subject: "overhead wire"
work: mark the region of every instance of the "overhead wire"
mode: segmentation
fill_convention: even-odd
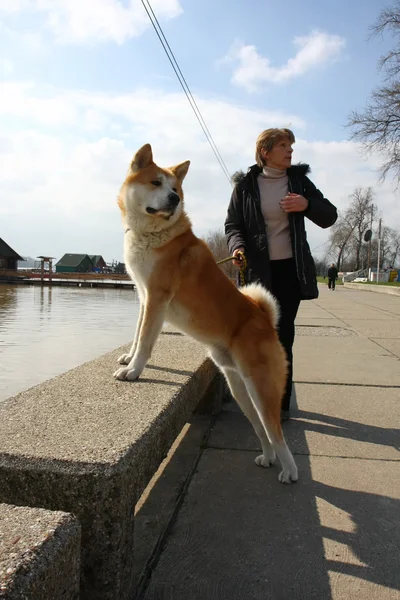
[[[330,242],[330,240],[328,240],[323,243],[317,246],[310,251],[313,252],[315,251],[323,246],[324,246]]]
[[[172,50],[169,44],[161,26],[150,4],[149,0],[141,0],[143,6],[155,31],[172,67],[183,90],[195,115],[214,154],[219,163],[224,174],[232,186],[231,176],[206,123],[194,98]]]

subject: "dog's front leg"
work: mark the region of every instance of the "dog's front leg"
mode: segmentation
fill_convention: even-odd
[[[136,351],[138,343],[139,335],[142,324],[144,312],[144,302],[140,299],[139,313],[133,342],[129,353],[124,354],[119,357],[117,363],[126,365],[130,363]]]
[[[143,310],[143,315],[138,332],[137,344],[134,356],[126,367],[120,368],[114,373],[114,377],[120,380],[126,380],[133,381],[139,378],[151,355],[155,343],[161,331],[165,317],[166,311],[170,298],[165,296],[160,297],[153,294],[151,297],[146,298]]]

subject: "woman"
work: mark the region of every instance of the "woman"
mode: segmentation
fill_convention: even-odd
[[[292,389],[292,350],[295,332],[295,320],[301,300],[317,298],[318,294],[315,267],[308,243],[304,221],[305,216],[323,229],[332,226],[337,218],[336,208],[330,203],[308,178],[309,166],[305,164],[291,165],[294,139],[292,130],[272,128],[261,132],[256,143],[256,164],[249,168],[247,174],[240,172],[234,175],[235,186],[228,209],[225,224],[225,232],[230,253],[237,257],[233,264],[240,267],[240,253],[244,253],[247,263],[245,277],[246,283],[260,282],[276,297],[280,305],[279,338],[286,351],[289,365],[287,384],[282,403],[282,421],[290,418],[289,406]]]

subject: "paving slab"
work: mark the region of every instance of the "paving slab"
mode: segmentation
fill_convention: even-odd
[[[346,321],[348,325],[360,333],[367,337],[380,338],[395,338],[400,339],[400,319],[392,319],[388,320],[382,319],[377,319],[373,320],[360,318],[356,320],[350,319]]]
[[[322,326],[331,327],[346,327],[343,321],[333,316],[328,315],[323,318],[315,318],[310,316],[306,316],[298,315],[296,319],[295,323],[297,327],[304,325],[313,325],[317,327],[324,327]]]
[[[330,312],[314,303],[313,301],[308,303],[304,301],[304,302],[300,304],[297,315],[302,317],[305,316],[313,318],[336,318]]]
[[[358,306],[363,307],[372,307],[382,311],[390,312],[396,315],[400,315],[400,297],[387,295],[366,293],[362,291],[354,290],[341,289],[339,295],[332,294],[328,294],[329,298],[323,295],[315,302],[320,306],[331,307],[334,311],[336,304],[337,307],[342,306],[346,308]]]
[[[389,351],[393,354],[400,358],[400,339],[393,339],[371,338],[371,340],[378,344]]]
[[[373,308],[365,307],[360,308],[356,306],[354,308],[348,309],[333,309],[334,315],[339,319],[346,322],[357,320],[386,321],[399,321],[399,317],[390,313],[378,310],[374,310]]]
[[[301,382],[315,382],[371,385],[400,385],[400,363],[397,357],[381,346],[362,336],[358,337],[328,337],[296,336],[294,347],[294,380]]]
[[[297,409],[292,410],[294,418],[284,424],[283,429],[288,444],[293,454],[309,454],[323,456],[388,460],[400,460],[400,389],[351,386],[333,386],[296,383]],[[226,405],[214,424],[206,446],[214,448],[259,451],[261,447],[252,427],[233,401]]]
[[[276,466],[270,469],[257,468],[253,462],[255,453],[230,450],[209,450],[204,452],[180,513],[154,572],[145,596],[145,600],[311,600],[363,600],[374,598],[381,600],[399,600],[400,570],[398,566],[398,549],[400,545],[400,462],[318,457],[297,457],[300,475],[299,484],[287,486],[278,483]]]
[[[298,312],[298,316],[300,317],[323,318],[327,318],[331,316],[334,318],[333,316],[329,314],[326,310],[317,306],[316,304],[312,303],[307,304],[303,303],[300,307]]]
[[[296,324],[296,336],[322,337],[321,336],[333,338],[334,337],[358,337],[359,335],[357,332],[344,324],[339,322],[339,325],[334,325],[326,324],[324,325],[312,323],[308,322],[310,323],[304,324]]]

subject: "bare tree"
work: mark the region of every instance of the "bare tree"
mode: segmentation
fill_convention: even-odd
[[[207,233],[204,239],[213,254],[216,261],[218,261],[228,257],[229,256],[226,238],[222,230],[215,230]],[[237,270],[230,260],[229,262],[223,263],[220,267],[227,276],[232,279],[235,279],[237,274]]]
[[[387,267],[391,266],[395,267],[397,263],[398,257],[400,257],[400,233],[397,231],[387,226],[383,225],[381,231],[380,256],[380,264]],[[378,234],[376,231],[375,242],[373,245],[373,259],[375,265],[377,261],[378,249],[377,238]]]
[[[331,229],[330,238],[330,255],[336,259],[337,267],[340,271],[346,259],[352,263],[351,268],[355,270],[359,270],[363,261],[363,253],[367,248],[364,243],[364,236],[367,229],[371,227],[373,213],[375,209],[373,202],[373,193],[372,188],[356,188],[350,197],[351,202],[349,207],[343,215],[341,215],[335,224]],[[366,265],[367,259],[364,260]]]
[[[330,236],[330,245],[328,253],[331,258],[335,261],[338,270],[341,270],[344,260],[346,257],[346,250],[356,225],[349,223],[345,216],[340,216],[336,223],[332,226]]]
[[[391,229],[389,235],[389,242],[390,246],[389,257],[389,264],[394,267],[397,263],[397,260],[400,260],[400,232],[395,230]]]
[[[346,219],[353,227],[352,243],[354,247],[355,255],[355,270],[359,270],[361,267],[361,254],[364,242],[364,236],[371,223],[371,215],[374,208],[373,201],[373,192],[371,187],[366,188],[356,188],[350,197],[352,202],[346,214]]]
[[[326,275],[326,268],[327,263],[325,258],[321,259],[317,258],[314,258],[314,260],[317,276],[322,276]]]
[[[396,266],[398,258],[400,255],[400,233],[397,231],[389,227],[382,224],[381,230],[380,253],[380,257],[379,262],[382,267]],[[376,266],[378,261],[378,226],[376,223],[371,243],[371,259],[370,263],[372,266]],[[367,245],[364,243],[361,256],[362,256],[361,262],[367,265]],[[355,254],[350,258],[353,265],[355,261]]]
[[[384,84],[373,91],[364,111],[354,111],[350,114],[347,125],[353,130],[351,138],[361,143],[366,153],[377,151],[382,155],[381,176],[382,181],[391,171],[399,185],[400,183],[400,0],[396,0],[392,7],[383,9],[375,25],[371,27],[371,38],[389,32],[395,40],[395,48],[380,58],[378,66],[385,75]]]
[[[392,229],[387,226],[382,226],[381,234],[380,253],[380,264],[383,266],[389,266],[391,253],[391,235]]]

